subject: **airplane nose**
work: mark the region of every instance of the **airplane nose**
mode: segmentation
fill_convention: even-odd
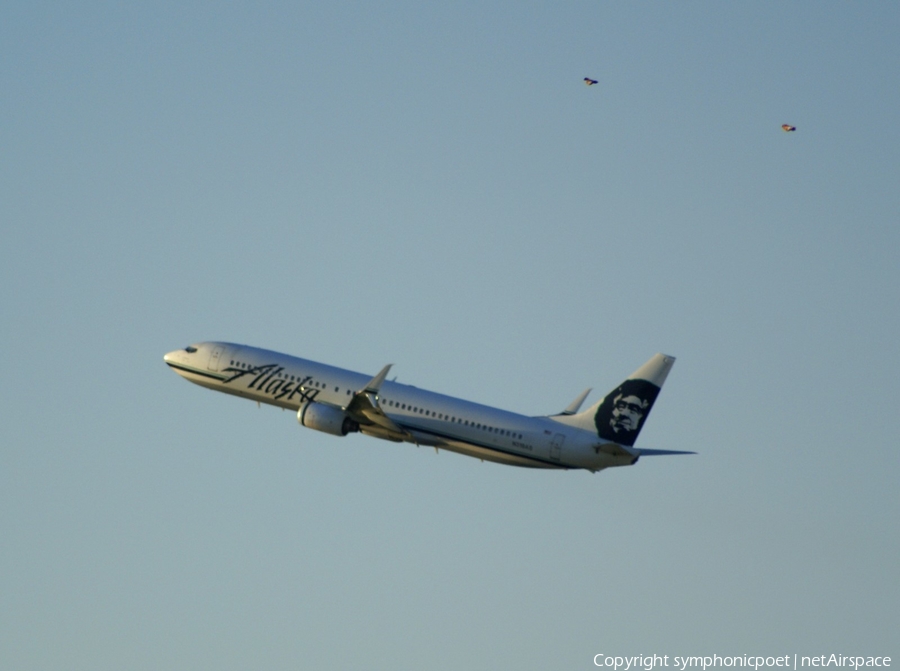
[[[164,355],[164,361],[169,365],[187,362],[193,353],[197,352],[197,348],[193,345],[188,347],[172,351]]]

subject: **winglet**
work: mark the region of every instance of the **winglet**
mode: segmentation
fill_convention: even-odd
[[[592,388],[587,388],[564,410],[559,415],[573,415],[577,413],[587,396],[592,390]]]
[[[393,364],[388,364],[375,376],[371,380],[362,390],[355,392],[345,410],[351,417],[362,424],[367,425],[375,424],[393,433],[395,438],[404,439],[410,435],[390,419],[381,408],[378,399],[378,393],[389,371]]]
[[[365,392],[374,394],[378,393],[389,371],[393,364],[388,364],[368,383],[364,389]]]

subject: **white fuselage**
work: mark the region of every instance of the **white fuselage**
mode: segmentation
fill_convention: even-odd
[[[374,425],[359,427],[360,432],[377,437],[436,447],[500,463],[530,467],[598,470],[635,463],[636,456],[625,453],[616,455],[598,451],[598,435],[566,423],[567,416],[530,417],[394,382],[384,381],[377,394],[377,402],[384,414],[405,432],[405,438]],[[165,362],[184,378],[207,388],[295,411],[310,401],[346,409],[354,394],[364,389],[371,376],[263,349],[222,342],[204,342],[165,355]]]

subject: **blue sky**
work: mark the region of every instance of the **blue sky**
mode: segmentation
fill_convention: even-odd
[[[0,204],[4,371],[0,444],[0,667],[22,669],[591,668],[594,654],[858,654],[898,656],[898,450],[900,132],[897,128],[900,10],[891,3],[587,3],[323,4],[9,3],[0,8]],[[531,472],[354,436],[342,440],[299,428],[291,414],[205,391],[176,378],[161,361],[166,351],[208,338],[258,345],[372,374],[391,361],[400,381],[529,414],[559,412],[587,385],[594,401],[658,350],[679,357],[639,442],[645,447],[697,450],[698,457],[655,459],[601,473]]]

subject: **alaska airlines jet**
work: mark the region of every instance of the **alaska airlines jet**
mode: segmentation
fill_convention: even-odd
[[[164,361],[183,378],[205,387],[296,412],[300,425],[340,437],[355,432],[387,440],[434,447],[503,464],[538,468],[602,470],[607,467],[633,465],[642,455],[691,454],[687,452],[635,448],[634,443],[674,362],[674,357],[656,354],[609,394],[585,411],[578,412],[590,389],[585,390],[561,413],[549,416],[529,417],[385,380],[392,365],[387,365],[374,377],[263,349],[222,342],[203,342],[165,354]]]

